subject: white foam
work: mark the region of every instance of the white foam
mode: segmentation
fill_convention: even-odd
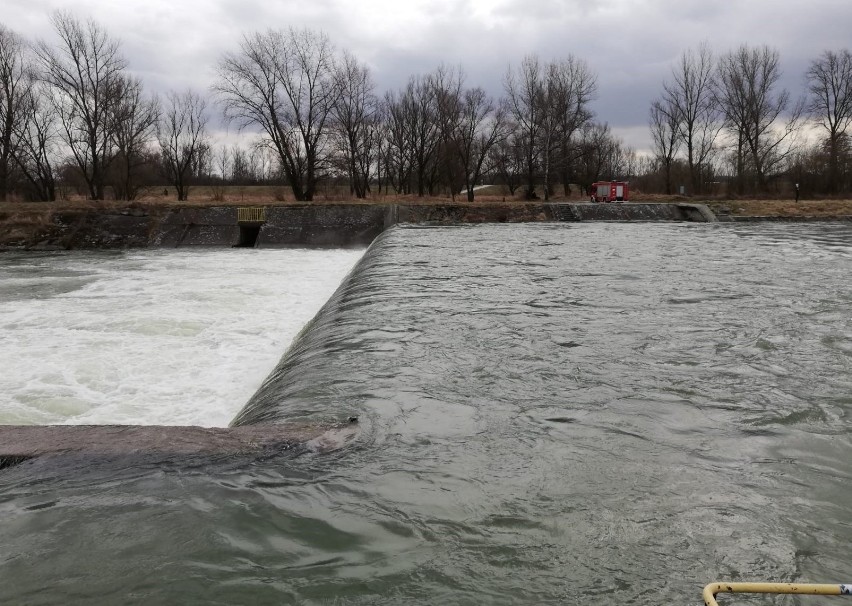
[[[298,332],[327,300],[364,251],[320,250],[259,250],[185,251],[145,251],[116,255],[73,254],[40,259],[31,265],[41,287],[46,280],[67,281],[67,273],[84,277],[83,286],[67,293],[60,283],[54,295],[45,296],[43,287],[26,296],[27,289],[36,283],[32,278],[20,279],[20,285],[3,284],[15,291],[12,300],[0,302],[0,424],[154,424],[226,426],[273,368]]]

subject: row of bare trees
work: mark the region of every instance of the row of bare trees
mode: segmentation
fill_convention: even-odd
[[[374,192],[428,195],[465,192],[470,201],[485,173],[507,185],[513,194],[521,185],[524,197],[550,196],[560,180],[567,193],[578,180],[593,180],[620,162],[621,146],[605,124],[595,124],[589,106],[596,90],[596,78],[583,61],[572,56],[547,63],[532,55],[505,76],[506,98],[494,99],[481,88],[467,86],[462,68],[440,67],[430,74],[413,76],[403,88],[380,95],[368,68],[347,52],[337,53],[324,33],[290,28],[244,35],[237,51],[224,54],[219,62],[213,92],[225,118],[239,128],[261,134],[256,146],[275,158],[279,180],[289,185],[296,200],[313,200],[320,182],[345,179],[353,196],[362,198]],[[0,25],[0,74],[3,134],[0,162],[0,196],[26,183],[30,198],[55,199],[57,179],[71,171],[91,199],[103,199],[109,191],[118,198],[133,199],[143,185],[165,181],[176,188],[179,199],[187,199],[190,183],[217,173],[224,179],[226,149],[215,150],[209,141],[207,100],[193,91],[167,93],[164,100],[145,95],[141,81],[129,75],[118,42],[94,21],[81,22],[68,12],[56,12],[51,19],[59,42],[53,46],[41,40],[31,45]],[[242,156],[233,153],[234,167]]]
[[[849,147],[849,126],[852,121],[852,57],[848,50],[826,52],[811,62],[805,78],[808,91],[797,100],[779,86],[781,74],[779,51],[767,46],[752,47],[745,45],[716,57],[705,43],[683,53],[672,70],[672,78],[663,84],[663,94],[650,107],[650,125],[657,171],[663,178],[665,193],[672,193],[673,173],[684,168],[691,194],[703,194],[720,172],[729,174],[736,193],[770,191],[773,180],[787,175],[798,183],[809,177],[810,191],[832,194],[852,191],[852,158]],[[804,141],[809,128],[818,138],[816,145],[808,146]]]
[[[378,106],[377,115],[383,118],[378,123],[376,154],[376,182],[379,189],[391,187],[400,193],[435,194],[438,188],[445,187],[453,194],[466,190],[468,200],[474,200],[474,187],[482,176],[487,157],[493,148],[508,135],[509,123],[506,112],[479,87],[464,87],[464,75],[461,71],[440,67],[433,73],[424,76],[412,77],[403,90],[387,93]]]
[[[288,186],[296,200],[312,201],[321,182],[346,180],[352,195],[361,198],[377,192],[428,195],[464,192],[470,201],[485,173],[528,198],[551,196],[560,181],[570,193],[570,183],[593,180],[619,163],[623,151],[606,124],[595,123],[589,106],[597,90],[596,78],[584,61],[573,56],[547,63],[531,55],[505,74],[505,98],[495,100],[479,87],[467,86],[462,68],[439,67],[432,73],[414,76],[400,90],[379,94],[369,69],[348,52],[337,53],[324,33],[294,28],[245,34],[237,49],[221,57],[212,91],[225,119],[240,129],[261,134],[256,146],[275,158],[277,179]],[[28,198],[51,200],[57,196],[57,184],[71,174],[87,197],[133,199],[144,185],[168,183],[176,188],[179,199],[187,199],[190,183],[213,177],[225,151],[213,149],[208,131],[210,111],[205,97],[192,91],[166,93],[164,100],[145,94],[142,82],[130,74],[118,42],[93,20],[81,21],[68,12],[55,12],[51,18],[57,42],[28,42],[0,24],[0,196],[23,191]]]
[[[596,78],[583,60],[572,57],[544,64],[537,56],[525,57],[517,71],[510,70],[505,78],[506,99],[494,100],[482,88],[466,86],[463,70],[441,66],[430,74],[413,76],[402,89],[379,96],[369,70],[348,53],[336,56],[327,37],[323,33],[294,29],[244,35],[238,51],[226,54],[219,64],[215,89],[227,117],[242,127],[262,130],[266,144],[276,152],[296,200],[312,200],[319,180],[331,174],[346,173],[353,196],[364,197],[374,189],[423,196],[442,190],[465,192],[470,201],[484,172],[505,172],[507,183],[523,176],[525,198],[533,198],[540,187],[548,198],[556,182],[570,183],[581,157],[578,133],[590,126],[593,118],[589,105],[596,91]]]
[[[104,199],[109,188],[117,199],[134,199],[143,184],[142,175],[155,163],[160,169],[159,183],[164,177],[186,195],[182,186],[191,168],[207,145],[205,100],[193,93],[169,93],[165,105],[156,98],[145,94],[141,80],[130,75],[118,42],[94,21],[80,21],[68,12],[56,12],[50,18],[58,40],[55,45],[40,41],[30,44],[0,23],[0,121],[3,127],[0,142],[0,199],[5,199],[13,189],[26,191],[29,198],[51,200],[57,197],[57,184],[64,173],[72,173],[90,199]]]
[[[689,194],[708,194],[725,174],[737,192],[769,190],[782,174],[814,190],[838,194],[852,190],[852,150],[848,132],[852,116],[852,57],[848,51],[829,51],[812,61],[806,75],[807,93],[797,100],[781,88],[779,52],[767,46],[744,46],[716,57],[706,44],[682,54],[649,111],[654,161],[641,158],[615,138],[606,123],[596,122],[590,106],[597,92],[596,76],[584,61],[572,55],[551,62],[529,55],[504,75],[504,98],[494,99],[479,87],[468,86],[462,69],[442,66],[430,73],[413,76],[401,89],[379,94],[369,69],[348,52],[337,52],[324,33],[293,28],[245,34],[237,49],[220,57],[213,93],[225,119],[237,127],[260,135],[250,156],[264,159],[264,170],[250,170],[244,153],[234,149],[232,178],[255,183],[249,172],[289,187],[296,200],[312,201],[321,183],[345,183],[354,197],[387,193],[427,195],[464,193],[473,201],[475,187],[486,178],[527,199],[553,196],[560,183],[566,196],[574,183],[583,187],[600,178],[633,178],[671,194],[675,182],[688,184]],[[28,42],[0,24],[0,199],[12,192],[34,199],[55,200],[61,184],[73,180],[87,197],[133,199],[143,186],[169,184],[186,200],[191,183],[227,178],[223,160],[228,151],[214,149],[209,133],[210,109],[206,97],[193,91],[167,92],[162,99],[146,94],[142,82],[130,74],[118,42],[93,20],[81,21],[68,12],[55,12],[51,19],[57,42]],[[807,127],[818,134],[816,144],[803,143]]]

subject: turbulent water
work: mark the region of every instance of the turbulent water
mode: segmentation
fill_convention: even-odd
[[[284,250],[182,250],[174,251],[63,253],[0,253],[0,424],[158,424],[226,426],[278,361],[284,349],[333,292],[363,252],[354,251]]]
[[[392,230],[383,234],[234,423],[359,416],[363,432],[355,444],[335,452],[129,466],[113,461],[28,462],[0,471],[0,601],[32,604],[66,602],[388,604],[699,604],[701,586],[714,580],[850,581],[849,546],[852,541],[852,449],[849,420],[852,403],[852,228],[847,225],[564,224]]]

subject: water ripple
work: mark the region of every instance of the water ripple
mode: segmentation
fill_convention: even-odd
[[[601,604],[698,603],[701,586],[713,580],[826,580],[844,577],[852,533],[852,497],[849,490],[852,309],[852,229],[841,225],[494,225],[456,229],[391,229],[378,239],[339,290],[301,335],[235,423],[273,422],[294,417],[324,419],[358,415],[364,428],[358,443],[332,454],[302,453],[239,465],[201,465],[187,472],[175,468],[98,480],[99,471],[83,473],[80,480],[43,479],[27,461],[0,473],[0,539],[8,558],[0,567],[8,602],[47,602],[86,580],[88,595],[116,597],[116,584],[152,601],[396,604],[567,603]],[[101,562],[102,575],[52,547],[58,544]],[[48,594],[39,594],[46,569],[59,580]],[[25,554],[42,559],[41,568],[26,565]],[[154,581],[130,568],[152,570]]]

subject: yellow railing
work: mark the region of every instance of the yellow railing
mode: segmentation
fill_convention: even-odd
[[[266,221],[265,214],[265,207],[238,207],[238,222],[243,222],[262,223]]]
[[[817,584],[795,583],[740,583],[713,583],[706,586],[703,591],[703,596],[706,606],[719,606],[714,596],[719,593],[761,593],[784,594],[815,595],[852,595],[852,584]]]

